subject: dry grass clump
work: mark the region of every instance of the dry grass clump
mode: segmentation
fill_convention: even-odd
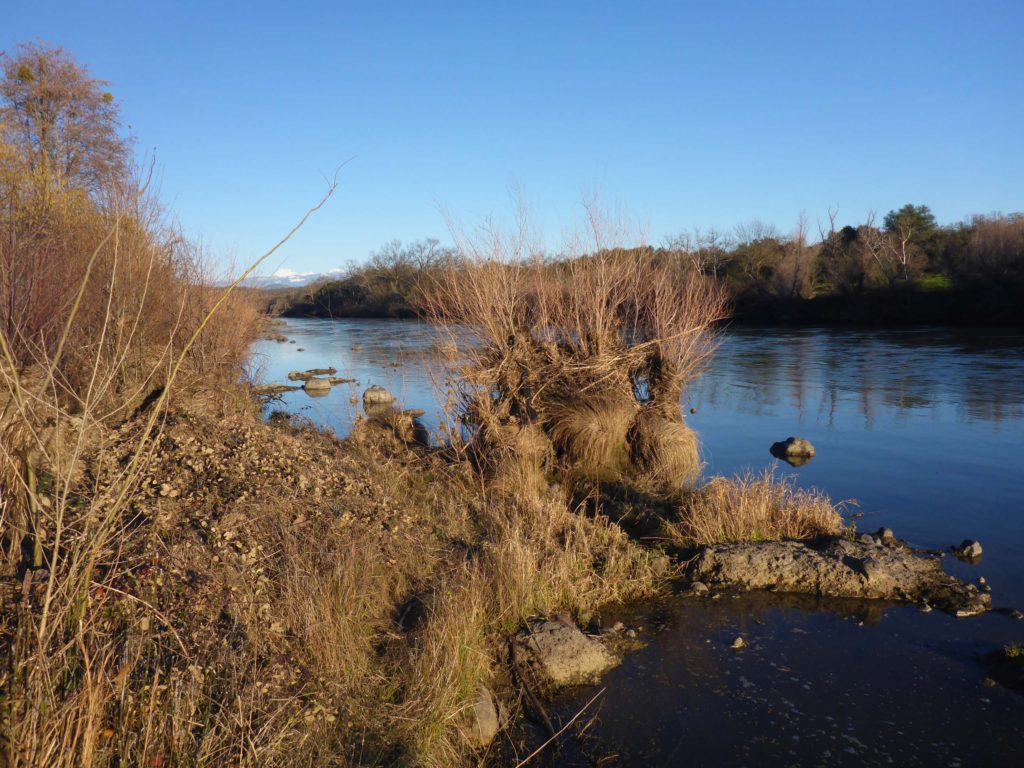
[[[791,480],[778,479],[770,470],[759,476],[747,474],[734,478],[716,478],[687,497],[679,509],[679,520],[666,524],[674,538],[685,545],[704,545],[724,542],[790,539],[807,539],[822,535],[834,535],[842,532],[843,522],[840,513],[830,499],[819,491],[796,488]]]
[[[633,462],[644,471],[646,480],[653,486],[671,491],[684,489],[697,481],[700,475],[701,465],[696,434],[684,423],[670,412],[666,413],[661,407],[648,405],[641,409],[631,426],[627,441],[631,449]]]

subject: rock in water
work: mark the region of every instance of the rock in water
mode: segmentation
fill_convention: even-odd
[[[991,608],[991,597],[945,573],[937,557],[909,550],[850,540],[842,537],[831,537],[814,542],[787,541],[726,544],[706,547],[694,560],[689,573],[690,578],[712,585],[725,584],[741,587],[836,597],[867,598],[926,603],[956,616],[969,616],[983,613]]]
[[[363,392],[363,400],[364,408],[369,409],[375,406],[389,405],[395,402],[396,399],[394,395],[384,388],[378,385],[373,385]]]
[[[307,394],[325,394],[330,391],[331,387],[330,381],[326,379],[313,377],[306,380],[303,387]]]
[[[601,675],[618,664],[618,660],[598,641],[583,634],[576,626],[557,621],[545,621],[532,626],[520,634],[515,640],[521,650],[526,661],[540,678],[557,687],[570,685],[595,683]]]
[[[804,464],[816,455],[813,445],[807,440],[791,436],[783,441],[774,443],[770,449],[771,455],[795,466],[800,466]]]
[[[973,540],[964,540],[959,546],[955,548],[954,553],[958,558],[965,560],[972,561],[981,557],[983,552],[980,542]]]

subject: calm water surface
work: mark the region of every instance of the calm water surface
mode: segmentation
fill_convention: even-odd
[[[648,643],[602,681],[603,692],[586,716],[597,715],[584,737],[568,739],[558,753],[546,752],[531,762],[541,765],[653,765],[1024,765],[1024,696],[986,685],[978,655],[1010,642],[1024,643],[1024,623],[995,613],[964,621],[914,608],[751,595],[702,601],[674,600],[621,615]],[[947,557],[945,567],[965,580],[987,577],[997,606],[1024,607],[1024,333],[935,329],[890,331],[739,329],[727,334],[712,367],[684,396],[683,407],[698,409],[688,420],[701,438],[708,474],[730,474],[773,467],[838,499],[856,500],[860,530],[888,526],[915,545],[943,549],[970,537],[982,541],[985,556],[974,566]],[[314,400],[301,392],[287,394],[280,405],[345,434],[357,410],[348,400],[374,382],[390,388],[409,407],[425,409],[428,427],[439,424],[438,395],[444,386],[430,328],[412,322],[295,320],[280,330],[298,343],[259,342],[266,382],[283,382],[289,370],[332,365],[360,382]],[[768,454],[770,444],[793,434],[813,441],[819,455],[799,470],[779,463]],[[505,748],[508,759],[531,752],[539,737],[525,725]],[[567,720],[601,688],[586,688],[559,702],[557,714]],[[728,647],[738,634],[747,639],[748,647],[738,654]]]

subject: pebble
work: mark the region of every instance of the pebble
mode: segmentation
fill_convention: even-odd
[[[734,639],[730,647],[734,650],[739,650],[745,647],[746,643],[742,637],[738,637]]]

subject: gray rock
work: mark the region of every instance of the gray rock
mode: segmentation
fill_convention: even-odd
[[[501,728],[501,718],[492,693],[487,687],[481,684],[478,688],[477,694],[474,700],[471,713],[470,736],[475,746],[483,748],[489,746]]]
[[[308,379],[304,382],[303,389],[309,394],[325,394],[331,390],[331,382],[327,379],[313,377]]]
[[[709,587],[701,581],[695,581],[690,586],[688,591],[693,595],[698,596],[706,595],[709,591]]]
[[[363,396],[363,401],[364,407],[368,410],[374,407],[389,405],[395,402],[395,396],[386,389],[378,385],[373,385],[364,391]]]
[[[583,634],[577,627],[554,621],[546,621],[534,625],[520,634],[515,641],[523,653],[524,658],[541,679],[556,687],[597,682],[601,675],[618,664],[618,660],[598,641]]]
[[[981,557],[983,552],[980,542],[973,540],[964,540],[959,546],[954,549],[954,554],[959,558],[970,561],[975,560]]]
[[[892,529],[887,527],[882,527],[876,532],[875,536],[880,539],[884,542],[890,542],[895,541],[895,535]]]
[[[873,543],[855,542],[836,537],[813,542],[790,541],[726,544],[708,547],[698,554],[690,568],[689,576],[711,585],[720,584],[753,589],[772,589],[783,592],[814,594],[825,596],[880,599],[929,604],[954,615],[976,615],[991,609],[991,598],[964,584],[943,571],[939,559],[933,556],[899,548],[879,547]]]

